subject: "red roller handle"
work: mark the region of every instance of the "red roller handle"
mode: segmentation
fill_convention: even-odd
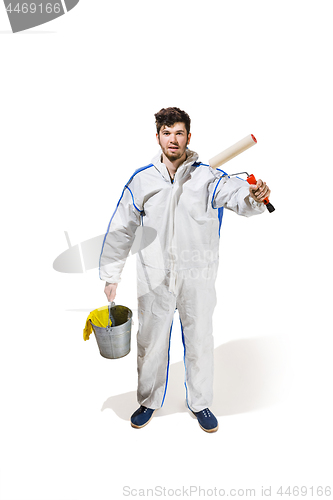
[[[275,209],[271,203],[270,203],[268,198],[266,197],[263,201],[263,202],[266,206],[270,213],[271,212],[275,210]],[[247,181],[248,183],[253,185],[257,183],[255,176],[252,174],[247,177]]]

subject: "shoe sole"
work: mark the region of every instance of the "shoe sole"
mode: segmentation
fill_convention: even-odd
[[[156,410],[155,409],[148,421],[144,424],[140,426],[136,425],[131,422],[131,426],[134,428],[142,428],[148,424],[152,418]]]
[[[200,423],[198,422],[200,427],[206,432],[210,433],[215,432],[219,429],[219,425],[216,425],[218,426],[212,429],[206,429],[200,425]]]

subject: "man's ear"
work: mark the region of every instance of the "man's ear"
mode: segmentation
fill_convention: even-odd
[[[190,142],[191,136],[191,132],[190,134],[189,132],[187,140],[187,146]]]
[[[157,132],[156,135],[157,142],[160,146],[159,135]]]

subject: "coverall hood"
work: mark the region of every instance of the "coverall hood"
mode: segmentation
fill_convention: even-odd
[[[187,171],[192,164],[198,160],[199,156],[197,153],[189,149],[186,149],[187,156],[185,161],[179,166],[176,172],[177,176],[183,176]],[[165,179],[166,181],[170,182],[170,176],[168,170],[166,166],[162,161],[162,149],[152,158],[152,163]]]

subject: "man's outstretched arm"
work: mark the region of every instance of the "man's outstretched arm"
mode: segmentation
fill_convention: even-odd
[[[224,207],[233,211],[240,215],[247,217],[265,212],[265,206],[263,202],[266,196],[270,194],[270,191],[267,185],[260,178],[255,185],[249,185],[246,180],[235,177],[230,177],[226,176],[220,176],[211,189],[213,190],[212,197],[212,203],[214,208]]]

